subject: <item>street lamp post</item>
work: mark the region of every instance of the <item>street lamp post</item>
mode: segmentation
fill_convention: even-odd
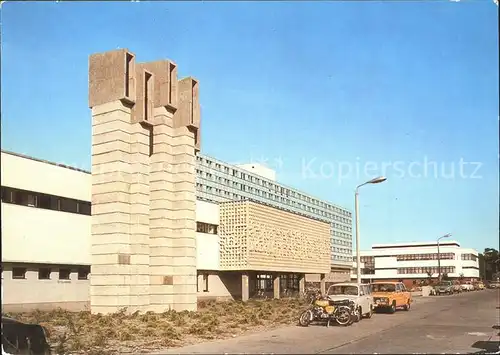
[[[442,281],[441,280],[441,271],[440,254],[440,240],[451,236],[451,234],[447,234],[442,236],[437,239],[437,251],[438,269],[438,282]]]
[[[388,178],[381,176],[379,176],[368,181],[362,184],[357,186],[355,190],[355,224],[356,232],[355,230],[356,236],[356,256],[357,276],[357,280],[358,288],[361,283],[361,278],[360,257],[360,242],[359,219],[359,206],[358,199],[359,191],[358,193],[359,188],[365,185],[370,184],[374,184],[384,182]]]

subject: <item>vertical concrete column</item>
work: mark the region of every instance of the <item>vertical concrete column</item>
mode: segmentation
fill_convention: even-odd
[[[324,274],[320,274],[320,291],[322,295],[325,295],[326,291],[326,275]]]
[[[199,127],[199,105],[196,86],[190,78],[177,82],[177,66],[170,60],[140,64],[143,68],[154,74],[155,80],[154,110],[152,150],[150,166],[150,191],[151,195],[150,224],[151,252],[150,256],[151,288],[151,302],[157,312],[167,307],[177,310],[197,310],[196,235],[195,208],[196,204],[195,187],[195,137]]]
[[[278,274],[274,274],[273,277],[273,287],[274,297],[275,299],[279,299],[280,297],[280,278]]]
[[[131,290],[131,297],[136,297],[136,303],[145,311],[149,310],[150,297],[150,223],[149,219],[150,211],[150,197],[149,176],[150,162],[153,109],[152,100],[155,91],[153,74],[136,65],[136,103],[132,109],[130,136],[130,164],[131,174],[130,197],[130,230],[131,236],[130,240],[132,255],[131,264],[136,271],[136,284]]]
[[[195,219],[195,153],[200,148],[200,109],[198,97],[198,82],[190,77],[177,82],[177,67],[172,61],[161,61],[136,65],[134,55],[125,49],[92,55],[89,62],[89,102],[93,118],[92,175],[92,239],[91,312],[109,313],[127,307],[129,311],[142,310],[162,311],[172,308],[179,310],[195,310],[197,305],[197,287]]]
[[[137,301],[131,294],[131,290],[136,284],[136,270],[131,265],[130,210],[130,185],[131,181],[130,152],[131,109],[134,105],[135,93],[134,56],[125,49],[92,55],[89,60],[89,106],[92,111],[92,201],[91,253],[90,304],[92,313],[111,313],[127,307],[130,312],[139,309]]]
[[[174,185],[171,169],[172,113],[164,107],[155,108],[153,135],[153,153],[150,158],[150,276],[150,306],[152,311],[161,312],[173,308],[173,277],[174,273],[173,256],[173,230],[171,221],[173,206]]]
[[[173,199],[174,204],[172,214],[173,231],[175,235],[173,249],[173,261],[175,269],[174,280],[174,308],[180,310],[196,310],[197,299],[196,284],[197,271],[196,264],[196,192],[195,187],[196,182],[194,146],[194,134],[186,127],[178,127],[174,131],[172,156],[173,164],[172,168],[174,172],[173,177],[175,192]]]
[[[305,274],[299,274],[299,294],[304,294],[305,290]]]
[[[249,299],[249,274],[244,272],[242,275],[242,280],[241,284],[242,288],[242,300],[243,302],[247,302]]]
[[[192,78],[186,78],[178,81],[178,108],[174,115],[174,127],[173,148],[172,152],[175,190],[174,201],[175,218],[174,229],[175,236],[174,247],[175,254],[174,259],[175,272],[174,279],[174,308],[181,310],[196,310],[197,301],[196,282],[197,270],[196,255],[196,179],[195,164],[196,160],[195,153],[197,144],[196,139],[199,132],[200,113],[198,95],[198,82]]]

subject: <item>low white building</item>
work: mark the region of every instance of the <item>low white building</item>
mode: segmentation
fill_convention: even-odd
[[[439,277],[438,260],[438,247],[437,242],[433,242],[421,242],[373,245],[371,250],[361,252],[361,278],[368,281],[373,280],[403,280],[407,286],[418,284],[422,280]],[[479,267],[478,252],[474,249],[461,247],[458,241],[451,240],[441,240],[439,244],[439,259],[441,274],[456,279],[473,280],[479,278]],[[352,279],[357,279],[356,254],[353,254],[353,266],[351,274]]]

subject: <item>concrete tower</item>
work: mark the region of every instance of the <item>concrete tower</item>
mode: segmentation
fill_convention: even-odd
[[[195,153],[199,151],[200,117],[197,81],[191,78],[177,80],[177,66],[169,60],[146,63],[136,63],[134,54],[125,49],[91,55],[89,63],[89,105],[92,111],[92,230],[91,309],[92,313],[111,313],[126,307],[130,313],[136,311],[195,310],[197,301],[196,293],[195,182]]]

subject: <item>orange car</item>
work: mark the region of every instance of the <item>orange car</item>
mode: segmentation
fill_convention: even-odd
[[[399,308],[409,311],[411,306],[412,300],[411,294],[401,282],[384,282],[380,281],[371,284],[375,310],[379,310],[383,309],[387,310],[391,313],[394,313]]]

